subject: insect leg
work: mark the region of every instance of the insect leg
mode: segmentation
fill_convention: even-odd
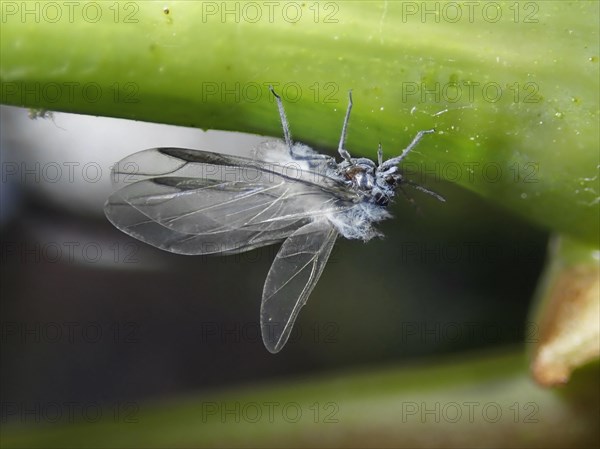
[[[411,181],[405,179],[403,182],[404,183],[420,191],[430,195],[442,202],[446,201],[444,197],[435,192],[420,185]]]
[[[344,149],[344,146],[346,138],[347,128],[348,124],[353,103],[352,100],[352,94],[350,89],[348,95],[349,100],[347,109],[343,125],[342,131],[338,148],[338,151],[342,158],[351,163],[351,157],[348,151]]]
[[[406,156],[410,151],[414,149],[425,134],[429,134],[435,132],[434,128],[429,130],[419,131],[412,141],[403,151],[400,156],[390,159],[386,161],[382,164],[382,169],[386,169],[392,166],[398,165]]]
[[[283,129],[285,142],[288,148],[289,153],[293,157],[294,155],[292,150],[293,144],[291,137],[291,132],[290,134],[289,126],[284,109],[282,101],[279,95],[275,93],[275,92],[272,86],[269,86],[269,88],[276,100],[278,108]]]
[[[296,154],[294,151],[294,145],[291,139],[291,134],[289,128],[289,124],[287,120],[282,101],[279,95],[275,93],[274,89],[270,85],[269,88],[274,96],[276,100],[278,107],[281,121],[284,133],[284,139],[290,155],[293,159],[298,160],[319,160],[328,159],[331,157],[327,155],[318,154],[307,156]]]

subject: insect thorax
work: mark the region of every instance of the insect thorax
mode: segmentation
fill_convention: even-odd
[[[365,158],[353,159],[351,163],[345,161],[339,164],[339,169],[347,183],[351,188],[363,194],[365,202],[366,201],[382,207],[387,206],[395,194],[396,187],[402,178],[397,172],[397,166],[383,173],[372,161]]]

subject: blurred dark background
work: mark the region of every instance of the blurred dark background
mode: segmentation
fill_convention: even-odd
[[[109,190],[108,165],[135,151],[173,141],[174,130],[153,143],[121,139],[125,132],[135,140],[136,131],[110,132],[105,141],[95,136],[104,131],[70,124],[67,114],[30,121],[25,110],[2,108],[1,303],[0,395],[3,401],[23,403],[53,401],[140,401],[217,388],[329,372],[368,368],[378,364],[406,363],[455,354],[522,344],[537,338],[537,324],[528,321],[528,310],[545,257],[546,234],[507,212],[494,207],[470,192],[431,178],[424,184],[446,196],[446,204],[412,190],[418,209],[399,196],[391,210],[394,216],[379,227],[386,237],[366,243],[339,239],[323,274],[299,318],[289,342],[280,354],[272,355],[263,347],[258,324],[260,300],[264,281],[278,246],[267,247],[236,256],[187,257],[170,254],[142,244],[116,230],[103,216],[102,204]],[[101,176],[83,172],[84,165],[93,162],[102,167]],[[73,178],[69,179],[66,161],[74,167]],[[54,162],[64,169],[56,180]],[[74,141],[75,150],[64,147],[63,141]],[[193,146],[188,140],[180,146]]]

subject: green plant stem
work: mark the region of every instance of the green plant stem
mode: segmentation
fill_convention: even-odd
[[[221,393],[201,394],[161,403],[120,406],[121,414],[114,415],[114,406],[105,406],[102,418],[90,423],[13,426],[3,426],[3,447],[51,448],[84,447],[94,448],[231,447],[481,447],[576,447],[588,445],[599,437],[595,419],[599,401],[597,388],[593,388],[598,374],[598,364],[594,365],[576,375],[571,384],[559,392],[540,388],[524,374],[525,359],[521,352],[500,354],[431,365],[382,369],[364,373],[328,375],[326,379],[290,382],[268,386],[255,386]]]
[[[221,2],[172,2],[166,15],[164,2],[99,3],[101,16],[97,22],[91,10],[75,9],[71,21],[66,8],[59,20],[50,22],[52,10],[22,16],[21,2],[3,2],[0,76],[3,104],[201,127],[281,135],[280,124],[267,84],[272,83],[285,98],[294,137],[308,143],[335,149],[345,108],[347,90],[353,88],[355,103],[347,144],[353,154],[374,157],[380,141],[387,156],[398,154],[419,129],[437,129],[407,160],[406,171],[423,173],[456,182],[548,229],[568,234],[598,247],[600,204],[598,117],[599,102],[598,25],[598,2],[499,2],[499,17],[480,5],[471,11],[463,4],[460,22],[454,21],[448,9],[432,15],[407,10],[407,2],[351,2],[303,3],[299,20],[295,22],[291,12],[261,10],[257,22],[242,2],[232,5],[233,12],[222,17]]]

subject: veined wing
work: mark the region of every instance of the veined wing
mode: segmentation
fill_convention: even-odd
[[[300,310],[305,304],[309,296],[316,284],[325,266],[337,237],[337,232],[327,220],[317,220],[309,223],[295,231],[282,245],[269,271],[264,287],[261,308],[261,328],[263,341],[267,349],[273,353],[279,352],[288,340],[294,323]]]
[[[217,253],[234,254],[281,241],[291,234],[306,221],[301,219],[267,225],[253,229],[245,228],[217,232],[197,234],[181,232],[164,226],[145,215],[120,197],[120,191],[110,197],[105,206],[105,213],[109,220],[120,230],[148,244],[173,253],[190,255],[213,254]]]
[[[356,194],[338,186],[335,190],[300,178],[320,175],[297,169],[292,177],[290,167],[271,163],[264,167],[258,167],[255,160],[200,151],[171,148],[161,148],[139,152],[120,161],[113,169],[113,179],[126,186],[110,196],[105,206],[105,214],[117,228],[147,243],[168,251],[183,254],[235,253],[282,240],[308,221],[320,216],[345,210],[354,204]],[[335,186],[337,181],[327,178],[327,182]]]
[[[202,254],[243,251],[279,241],[294,232],[299,226],[316,217],[339,212],[352,207],[353,203],[336,198],[312,185],[282,181],[275,184],[255,182],[251,183],[234,181],[219,182],[214,180],[187,178],[159,177],[136,182],[121,189],[110,196],[105,206],[105,212],[109,220],[119,229],[141,240],[165,250],[183,254]]]
[[[354,204],[334,197],[313,186],[280,180],[276,183],[263,182],[229,181],[221,182],[205,179],[163,177],[140,181],[125,187],[110,196],[105,211],[118,221],[118,217],[113,212],[112,204],[127,205],[135,208],[149,218],[168,228],[187,234],[208,234],[238,229],[243,227],[251,229],[262,228],[267,224],[274,226],[285,226],[291,221],[345,210]]]
[[[133,154],[119,161],[112,169],[112,180],[118,187],[146,179],[164,176],[224,181],[245,181],[249,182],[259,180],[275,183],[282,180],[308,184],[313,184],[325,191],[344,199],[356,199],[356,194],[347,190],[342,182],[327,175],[326,164],[312,166],[305,161],[292,159],[276,150],[278,142],[265,142],[264,148],[270,148],[265,154],[272,155],[277,154],[276,158],[264,161],[239,156],[189,149],[164,147],[144,150]]]

